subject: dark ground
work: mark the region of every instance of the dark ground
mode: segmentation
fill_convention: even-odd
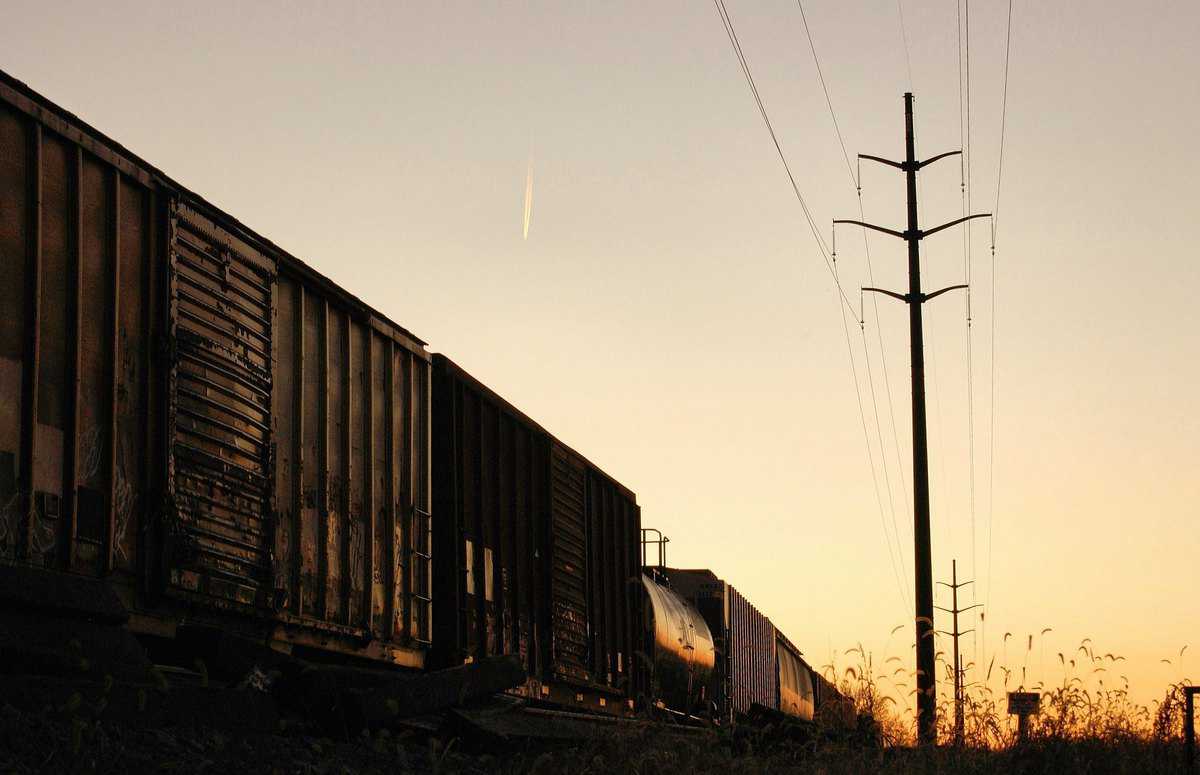
[[[664,773],[850,773],[1183,773],[1180,748],[1138,743],[1052,742],[1018,751],[957,753],[946,749],[927,754],[904,750],[886,752],[851,744],[784,739],[773,733],[694,732],[682,734],[664,728],[630,725],[620,731],[606,731],[587,741],[546,741],[483,739],[476,735],[440,736],[414,732],[379,732],[342,743],[312,735],[309,730],[285,727],[277,734],[236,735],[207,728],[180,726],[153,729],[101,720],[84,720],[71,709],[59,707],[32,714],[0,704],[0,772],[7,773],[229,773],[252,772],[277,773]]]

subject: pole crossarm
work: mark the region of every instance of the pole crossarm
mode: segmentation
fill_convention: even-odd
[[[892,161],[881,157],[865,154],[858,154],[858,159],[865,159],[877,162],[903,170],[906,169],[906,163]]]
[[[955,150],[942,153],[923,161],[917,162],[917,169],[922,168],[942,159],[954,155],[959,155],[963,152],[960,150]]]
[[[908,235],[905,233],[857,220],[836,219],[832,222],[835,224],[850,224],[857,225],[887,234],[903,239],[908,239]]]
[[[865,159],[887,165],[905,171],[911,170],[916,171],[944,158],[954,155],[959,155],[963,152],[960,149],[939,154],[923,161],[899,162],[876,156],[867,154],[858,154],[858,159]]]
[[[861,290],[884,294],[906,303],[910,303],[911,299],[908,295],[898,293],[884,289],[869,287],[862,287]]]
[[[927,294],[923,294],[922,301],[928,301],[949,291],[968,288],[969,286],[965,284],[959,284],[957,285],[949,286]]]
[[[957,219],[927,230],[920,232],[918,238],[924,238],[948,228],[973,219],[985,217],[991,217],[991,213],[980,213],[970,215]]]
[[[909,241],[922,239],[943,230],[973,219],[987,217],[991,217],[992,213],[980,213],[959,218],[927,230],[912,230],[903,232],[857,220],[845,219],[834,219],[833,224],[848,224],[857,225]]]

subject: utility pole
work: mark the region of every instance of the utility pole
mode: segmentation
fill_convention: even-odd
[[[930,530],[930,516],[923,343],[922,304],[948,291],[968,287],[962,284],[946,287],[928,294],[921,292],[919,246],[923,238],[973,218],[990,217],[990,213],[968,215],[925,231],[919,229],[918,218],[916,173],[922,168],[949,156],[961,154],[961,150],[943,153],[922,161],[916,160],[913,124],[913,95],[905,92],[905,162],[899,162],[860,153],[858,158],[874,161],[899,169],[906,173],[907,203],[907,229],[902,232],[854,220],[835,220],[834,223],[854,224],[906,240],[908,244],[909,292],[904,294],[877,288],[862,288],[895,298],[909,305],[911,359],[914,502],[914,544],[916,649],[917,653],[917,722],[918,740],[921,745],[936,745],[936,688]]]
[[[973,629],[960,632],[958,625],[958,614],[982,606],[978,604],[959,609],[957,598],[957,589],[972,583],[974,581],[957,582],[956,565],[956,559],[952,563],[952,581],[949,585],[944,582],[937,582],[950,588],[952,592],[952,609],[934,606],[939,610],[952,614],[953,620],[953,632],[938,631],[953,638],[955,716],[954,721],[954,746],[961,746],[964,738],[964,685],[963,681],[965,670],[961,665],[959,643],[960,636],[971,633]]]

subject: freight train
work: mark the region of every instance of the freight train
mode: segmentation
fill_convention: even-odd
[[[616,715],[652,708],[729,723],[760,705],[804,719],[839,696],[780,631],[729,584],[709,571],[643,567],[641,517],[635,494],[411,332],[24,84],[0,72],[0,564],[105,579],[129,611],[127,629],[149,642],[180,641],[214,629],[302,656],[425,671],[504,653],[518,657],[529,679],[514,691],[534,701]]]

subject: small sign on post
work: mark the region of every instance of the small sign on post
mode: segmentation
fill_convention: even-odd
[[[1040,710],[1040,692],[1008,692],[1008,714],[1018,715],[1018,740],[1022,742],[1026,739],[1029,715],[1037,714]]]

